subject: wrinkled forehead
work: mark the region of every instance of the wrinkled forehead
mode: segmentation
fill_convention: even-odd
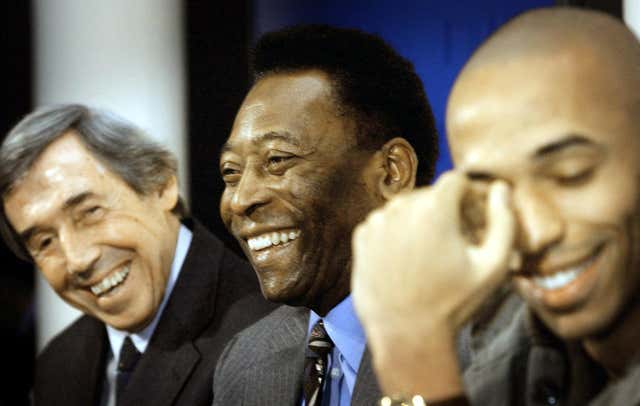
[[[264,116],[268,115],[289,116],[307,110],[315,104],[331,104],[329,99],[333,92],[329,76],[324,72],[317,70],[303,70],[298,71],[274,73],[268,74],[257,81],[250,90],[242,104],[238,113],[238,119],[251,119],[258,120]]]
[[[619,70],[609,68],[596,53],[581,49],[571,49],[554,55],[536,54],[482,65],[463,73],[454,86],[449,102],[447,113],[447,129],[452,156],[456,165],[493,156],[504,156],[505,153],[537,149],[559,137],[576,134],[590,138],[599,143],[625,142],[640,129],[636,118],[637,96],[630,92],[626,83],[618,76]]]
[[[333,126],[346,120],[341,115],[329,76],[323,72],[316,69],[290,72],[272,73],[258,80],[247,95],[238,112],[231,133],[223,150],[241,152],[245,148],[273,138],[264,135],[273,134],[286,135],[289,140],[303,148],[312,148],[327,140],[322,135],[327,133]]]
[[[43,150],[26,171],[24,175],[16,182],[15,186],[19,186],[22,183],[28,181],[39,183],[42,187],[55,186],[63,183],[71,177],[84,177],[90,175],[93,171],[99,176],[107,173],[108,169],[84,144],[73,130],[70,130],[51,143]]]
[[[102,184],[106,178],[116,178],[105,165],[90,152],[73,132],[69,132],[48,145],[26,171],[12,186],[9,192],[5,197],[5,201],[12,200],[10,198],[19,196],[23,204],[35,204],[40,200],[45,200],[45,196],[69,194],[72,188],[88,189],[98,184]]]

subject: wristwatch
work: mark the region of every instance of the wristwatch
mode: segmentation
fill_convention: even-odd
[[[414,395],[409,401],[405,398],[400,396],[385,396],[379,401],[379,406],[428,406],[421,395]]]

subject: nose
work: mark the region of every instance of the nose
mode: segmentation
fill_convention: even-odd
[[[258,208],[269,202],[269,190],[264,180],[258,175],[256,170],[247,169],[236,186],[231,197],[230,208],[233,214],[240,216],[249,216]]]
[[[100,256],[100,248],[93,242],[94,238],[86,233],[74,229],[68,228],[60,231],[59,236],[60,245],[66,260],[67,272],[80,276],[87,276],[94,267]]]
[[[514,188],[513,195],[513,201],[519,223],[518,245],[525,253],[532,254],[540,253],[561,239],[565,230],[565,224],[563,219],[552,199],[552,197],[543,193],[533,186],[527,185]]]

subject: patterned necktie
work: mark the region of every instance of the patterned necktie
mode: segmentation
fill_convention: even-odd
[[[306,406],[318,406],[322,404],[322,387],[326,377],[327,370],[328,356],[334,345],[324,328],[323,321],[319,320],[314,326],[310,334],[306,355],[303,388]]]
[[[125,339],[120,351],[119,360],[117,368],[116,389],[116,405],[120,405],[129,379],[141,355],[134,345],[130,337],[128,335]]]

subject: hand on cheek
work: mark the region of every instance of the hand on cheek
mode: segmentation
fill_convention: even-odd
[[[428,383],[430,394],[437,398],[461,392],[461,386],[455,352],[454,338],[458,329],[500,285],[506,276],[515,236],[515,217],[510,205],[509,188],[502,182],[494,182],[489,189],[486,213],[487,224],[483,240],[475,244],[466,237],[461,212],[462,202],[470,187],[470,182],[462,173],[448,172],[434,185],[394,199],[381,209],[375,211],[356,229],[353,239],[354,258],[352,280],[352,288],[355,305],[367,333],[381,383],[389,392],[406,390],[416,393],[420,387],[410,383],[423,381]],[[407,380],[399,370],[407,372]]]

